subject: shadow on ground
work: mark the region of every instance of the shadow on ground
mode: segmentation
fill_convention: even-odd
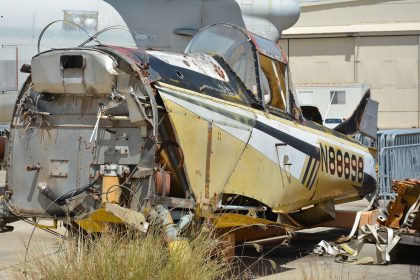
[[[314,248],[321,240],[332,241],[336,240],[342,236],[350,234],[348,229],[340,229],[333,228],[322,230],[315,229],[296,232],[296,234],[288,241],[283,238],[273,239],[260,243],[262,245],[253,245],[253,243],[248,243],[237,246],[236,250],[237,260],[236,264],[241,274],[241,279],[249,279],[263,277],[270,279],[290,279],[289,277],[294,270],[306,270],[302,266],[307,266],[309,270],[327,270],[330,274],[334,274],[336,270],[341,270],[338,274],[340,279],[420,279],[420,260],[419,247],[403,245],[398,245],[396,255],[396,260],[392,265],[384,266],[380,265],[358,266],[350,264],[341,265],[343,264],[334,263],[334,257],[318,256],[311,254]],[[293,279],[324,279],[319,277],[312,278],[311,275],[305,275],[306,271],[296,273],[301,276]],[[329,275],[329,279],[338,279],[333,276]],[[387,271],[395,273],[397,277],[394,276]],[[347,274],[343,276],[339,274]]]

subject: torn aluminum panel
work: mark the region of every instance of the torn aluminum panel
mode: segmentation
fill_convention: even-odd
[[[110,56],[102,52],[85,50],[71,50],[65,51],[61,50],[59,55],[54,51],[43,53],[42,57],[36,56],[31,60],[33,89],[37,92],[56,94],[63,94],[63,93],[88,95],[89,94],[109,94],[112,90],[115,83],[118,73],[115,69],[116,65],[116,61]]]

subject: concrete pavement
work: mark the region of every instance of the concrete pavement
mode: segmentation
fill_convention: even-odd
[[[322,240],[334,240],[348,233],[347,230],[328,228],[316,228],[297,232],[288,245],[280,245],[280,243],[263,244],[263,252],[257,253],[254,248],[248,246],[243,250],[237,250],[237,254],[242,254],[247,260],[252,257],[251,262],[247,261],[245,266],[254,265],[252,272],[253,277],[260,280],[289,279],[303,279],[320,280],[339,279],[343,280],[364,279],[392,280],[415,279],[420,279],[420,257],[415,248],[401,248],[398,253],[399,259],[395,264],[387,265],[356,265],[335,263],[333,257],[319,256],[310,254],[315,246]],[[254,264],[259,257],[258,264]],[[275,262],[275,268],[271,263]]]
[[[63,240],[49,233],[43,231],[39,229],[35,229],[31,239],[31,235],[34,227],[31,225],[22,221],[21,221],[10,224],[15,228],[13,232],[0,233],[0,279],[15,279],[17,274],[24,268],[24,264],[26,249],[29,243],[27,261],[30,261],[34,258],[40,257],[44,255],[50,254],[58,250]]]
[[[15,231],[0,233],[0,279],[15,279],[20,270],[24,267],[22,264],[25,260],[26,248],[29,243],[28,252],[28,256],[27,260],[31,260],[32,258],[51,253],[57,250],[63,240],[55,236],[40,229],[36,229],[33,231],[34,227],[26,222],[20,221],[11,224],[14,228]],[[5,170],[0,170],[0,185],[4,184],[5,176]]]

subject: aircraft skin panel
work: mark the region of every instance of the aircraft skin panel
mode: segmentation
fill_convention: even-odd
[[[231,133],[244,142],[248,142],[250,132],[251,132],[255,117],[254,113],[247,112],[234,107],[219,103],[217,99],[213,100],[198,98],[189,94],[177,91],[170,90],[160,87],[157,88],[164,99],[169,100],[188,110],[204,119],[209,121],[222,127],[231,127]],[[229,112],[229,118],[223,112]]]
[[[251,130],[246,130],[230,126],[231,125],[224,125],[219,123],[215,123],[213,122],[214,127],[216,127],[222,130],[224,131],[222,132],[229,134],[229,136],[231,136],[239,140],[240,142],[245,143],[249,143],[249,142],[251,135]]]
[[[217,126],[213,126],[211,149],[211,161],[209,173],[210,174],[209,181],[209,194],[211,198],[223,192],[226,185],[230,177],[238,163],[247,145],[247,144]]]
[[[199,118],[213,123],[213,127],[218,127],[244,143],[249,142],[223,192],[245,195],[257,199],[280,212],[296,210],[304,206],[323,201],[349,196],[356,196],[360,194],[365,183],[364,178],[368,176],[373,177],[375,170],[367,168],[372,165],[373,158],[364,146],[352,145],[337,136],[313,129],[308,128],[298,123],[271,115],[267,118],[266,113],[249,108],[223,102],[211,97],[179,88],[174,93],[173,86],[170,90],[161,84],[160,92],[164,100],[169,100],[175,103],[194,114]],[[214,195],[220,188],[222,180],[213,178],[213,173],[209,181],[219,181],[214,184],[210,183],[209,196]],[[258,186],[269,188],[267,197],[261,194],[261,190]],[[297,189],[301,189],[295,200],[289,198]],[[220,155],[219,164],[223,165],[225,153]],[[212,161],[216,162],[219,156],[212,153]],[[203,141],[201,145],[203,151],[207,141]],[[247,179],[236,177],[238,172]],[[253,126],[250,139],[249,134],[250,126]],[[337,166],[336,156],[340,158]],[[179,126],[174,122],[176,131]],[[252,125],[252,116],[256,118]],[[179,136],[185,133],[177,132]],[[234,158],[239,155],[236,151]],[[204,134],[208,136],[208,129]],[[247,127],[244,130],[244,122]],[[263,177],[257,174],[265,174]],[[204,169],[200,172],[205,173]],[[206,155],[207,151],[202,154]]]
[[[276,164],[282,166],[285,160],[288,161],[285,163],[292,163],[286,167],[288,171],[294,178],[299,178],[301,171],[303,167],[304,160],[306,155],[300,151],[291,147],[275,138],[255,128],[252,133],[251,139],[249,145],[261,153],[266,157]]]
[[[252,146],[278,164],[283,162],[286,156],[294,161],[291,165],[287,166],[291,173],[295,178],[299,178],[303,165],[306,154],[300,150],[281,140],[268,133],[259,129],[253,129],[253,136],[250,142]],[[257,115],[258,122],[266,124],[271,127],[275,129],[283,132],[289,134],[292,127],[288,125],[280,123],[274,120],[270,120],[263,115]],[[282,153],[282,157],[279,159],[279,151],[287,151],[286,153]],[[306,140],[310,140],[310,138],[306,138]],[[296,137],[300,137],[298,134]],[[307,145],[311,143],[305,143]]]
[[[369,149],[361,145],[357,145],[335,136],[335,135],[319,131],[294,122],[288,121],[274,115],[270,122],[263,121],[268,125],[273,126],[278,129],[283,130],[285,129],[274,124],[279,122],[287,125],[287,134],[297,139],[304,139],[305,144],[309,144],[313,146],[313,149],[317,149],[315,158],[319,159],[320,142],[329,145],[330,145],[342,151],[346,150],[349,154],[353,154],[362,157],[364,161],[364,172],[373,177],[377,176],[374,167],[373,169],[374,163],[373,165],[374,160],[372,156],[369,151]],[[264,121],[264,119],[258,116],[258,120]]]
[[[162,95],[175,129],[178,140],[184,152],[186,169],[191,186],[198,203],[211,203],[211,199],[222,192],[243,195],[256,199],[271,207],[279,209],[289,209],[288,205],[298,206],[294,210],[307,205],[316,188],[309,190],[298,180],[299,176],[293,176],[289,168],[281,168],[277,159],[275,143],[279,141],[255,129],[253,131],[261,141],[263,145],[269,146],[266,141],[272,138],[272,151],[264,153],[251,146],[252,136],[248,146],[233,135],[222,130],[216,122],[212,124],[190,111],[192,107],[167,93]],[[212,127],[211,160],[209,171],[206,170],[206,158],[208,146],[209,123]],[[209,182],[206,188],[206,172],[209,172]],[[196,136],[200,132],[200,141],[196,141]],[[296,189],[300,189],[299,194],[294,196]],[[296,151],[301,154],[301,159],[306,158],[303,153]],[[228,130],[233,128],[229,126],[224,126]],[[190,146],[199,144],[199,148]],[[262,186],[268,191],[261,191]],[[289,199],[291,195],[297,200]],[[270,152],[271,158],[267,156]],[[185,106],[180,106],[179,102]],[[196,153],[200,153],[199,158]],[[292,153],[288,156],[292,158]]]
[[[307,155],[303,163],[301,175],[299,179],[300,182],[304,185],[310,190],[316,186],[318,182],[319,168],[319,160],[313,158]]]
[[[169,115],[174,126],[176,135],[184,154],[186,172],[192,188],[198,202],[210,203],[210,199],[214,198],[221,193],[228,179],[235,167],[247,144],[224,130],[213,123],[209,122],[169,99],[165,99],[165,105],[169,111]],[[228,126],[224,126],[228,131],[233,129]],[[248,132],[248,140],[250,133]],[[230,156],[226,157],[227,153]]]
[[[219,113],[223,115],[228,115],[231,117],[228,113],[234,112],[240,116],[237,119],[233,114],[232,118],[244,124],[254,123],[255,119],[255,114],[262,113],[258,110],[244,105],[230,102],[225,100],[207,95],[188,89],[176,86],[159,81],[154,85],[159,91],[159,92],[163,91],[165,93],[169,91],[170,94],[182,99],[187,100],[195,105],[198,105],[205,108],[210,109],[202,102],[210,103],[215,106],[220,107],[220,111],[216,110],[215,108],[211,108],[211,111]]]
[[[175,133],[179,144],[182,149],[184,156],[184,164],[187,179],[198,201],[202,202],[205,197],[206,169],[206,161],[208,132],[208,122],[200,118],[196,115],[168,100],[164,102],[169,112],[169,115],[172,123],[175,128]]]
[[[345,139],[335,136],[332,131],[329,130],[326,132],[280,117],[270,114],[269,117],[265,117],[265,113],[256,109],[205,95],[197,92],[160,82],[159,81],[157,88],[163,90],[163,91],[170,90],[173,96],[176,92],[178,97],[179,97],[203,108],[197,108],[197,110],[204,109],[209,109],[204,116],[209,116],[213,121],[217,121],[216,117],[229,116],[229,119],[237,120],[236,125],[241,127],[245,124],[255,126],[253,123],[254,119],[265,120],[263,125],[271,126],[285,132],[282,134],[291,134],[294,139],[305,139],[305,141],[311,143],[316,149],[318,146],[317,138],[326,141],[331,141],[335,145],[344,145],[349,149],[356,151],[362,151],[367,154],[369,154],[368,148],[357,143],[351,138],[343,136]],[[212,109],[205,106],[207,103],[213,104]],[[214,115],[214,113],[218,113],[218,115]],[[179,95],[181,91],[183,93]],[[190,103],[188,106],[192,106]]]
[[[333,131],[317,124],[313,127],[307,125],[301,124],[295,121],[293,121],[271,114],[270,115],[270,119],[276,122],[278,122],[288,126],[288,130],[286,131],[290,131],[294,135],[300,135],[303,133],[305,136],[315,134],[315,137],[310,137],[314,139],[319,138],[335,142],[339,145],[343,145],[353,148],[358,151],[362,150],[367,153],[369,153],[368,148],[362,145],[356,141],[352,138],[344,135],[339,135],[342,137],[338,137],[336,132]],[[318,145],[316,141],[311,143],[316,146]],[[304,137],[301,138],[305,139]]]
[[[278,118],[270,120],[263,115],[257,115],[257,128],[273,134],[281,134],[276,136],[278,140],[282,140],[289,145],[289,158],[293,159],[292,165],[290,166],[291,172],[295,178],[300,178],[307,170],[302,166],[306,155],[317,162],[317,168],[308,170],[309,175],[324,171],[325,169],[320,170],[320,145],[326,145],[334,148],[334,154],[341,155],[341,167],[337,166],[340,170],[339,179],[352,183],[350,184],[344,184],[344,189],[352,186],[359,187],[363,184],[363,176],[360,175],[361,180],[347,180],[353,177],[349,176],[351,172],[359,174],[361,169],[358,165],[363,166],[363,172],[372,177],[375,177],[375,173],[373,161],[374,161],[367,148],[360,146],[357,148],[351,145],[339,138],[331,134],[323,133],[323,135],[315,134],[303,129],[304,126],[289,121],[288,126],[286,122],[280,123],[283,119]],[[306,185],[311,189],[319,183],[325,191],[316,194],[315,198],[321,197],[325,194],[329,194],[329,190],[331,187],[330,180],[335,181],[333,177],[337,177],[336,173],[327,172],[319,181],[318,178],[308,182],[302,178],[302,183]],[[268,148],[274,144],[265,145],[257,141],[251,140],[250,144],[260,150]],[[355,156],[357,163],[352,162],[352,156]],[[267,128],[273,128],[271,133]],[[359,163],[359,159],[363,161],[363,164]],[[268,157],[270,157],[269,153],[265,152]],[[321,160],[325,165],[325,156],[323,161]],[[263,147],[259,149],[258,146]],[[333,154],[332,159],[335,157]],[[348,154],[348,157],[344,157]]]
[[[224,191],[226,193],[238,194],[253,198],[267,205],[272,208],[280,208],[289,204],[300,205],[295,210],[307,204],[312,194],[304,188],[297,179],[290,175],[290,173],[282,171],[279,166],[251,146],[247,146],[240,160],[228,182]]]
[[[365,178],[372,182],[371,178],[375,178],[374,160],[368,149],[361,146],[359,149],[351,145],[349,145],[341,139],[333,135],[325,133],[321,135],[310,133],[303,129],[303,125],[297,124],[288,126],[287,134],[272,130],[278,134],[277,137],[298,149],[289,146],[289,150],[295,150],[296,154],[290,154],[289,158],[293,159],[290,167],[293,177],[300,178],[300,182],[307,187],[306,188],[312,192],[316,190],[311,200],[322,200],[333,199],[336,197],[356,195],[363,192],[362,187],[366,185]],[[263,123],[272,128],[273,122],[264,121],[264,118],[258,116],[257,127],[267,131],[269,130],[258,123]],[[294,141],[287,138],[294,138],[300,140]],[[298,157],[302,155],[309,157],[307,158]],[[253,140],[250,145],[254,145]],[[324,153],[320,153],[323,149]]]
[[[315,187],[310,188],[304,185],[299,179],[301,170],[305,160],[305,154],[293,148],[289,148],[286,155],[283,151],[276,152],[276,144],[278,140],[254,128],[249,144],[243,153],[242,152],[246,144],[233,136],[233,135],[222,130],[216,122],[212,124],[211,158],[209,171],[206,170],[206,157],[208,150],[209,123],[195,114],[193,105],[165,92],[162,96],[169,112],[180,144],[184,151],[186,167],[191,186],[199,202],[209,203],[214,196],[223,192],[243,195],[256,199],[271,207],[278,209],[277,211],[285,211],[291,208],[295,210],[308,204],[316,189]],[[311,173],[307,180],[309,184],[316,185],[318,164],[311,166]],[[292,159],[296,167],[292,170],[293,164],[289,166],[281,166],[285,155]],[[194,142],[196,133],[201,133],[200,141]],[[195,144],[202,146],[197,150],[189,145]],[[239,129],[224,125],[225,130]],[[206,188],[206,171],[210,173]],[[219,122],[228,122],[225,117]],[[267,191],[262,191],[260,186],[264,186]],[[300,189],[296,196],[296,189]],[[198,151],[201,156],[197,158]],[[290,199],[292,195],[296,200]],[[280,150],[286,148],[280,146]]]

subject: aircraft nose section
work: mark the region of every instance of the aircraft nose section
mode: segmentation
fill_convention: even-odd
[[[377,187],[377,178],[367,174],[365,174],[364,180],[360,191],[360,195],[363,196],[374,193],[376,191]]]
[[[365,156],[364,171],[364,175],[362,184],[359,190],[360,197],[361,196],[365,196],[365,195],[374,193],[376,191],[378,182],[377,181],[376,162],[374,156],[371,154]]]

